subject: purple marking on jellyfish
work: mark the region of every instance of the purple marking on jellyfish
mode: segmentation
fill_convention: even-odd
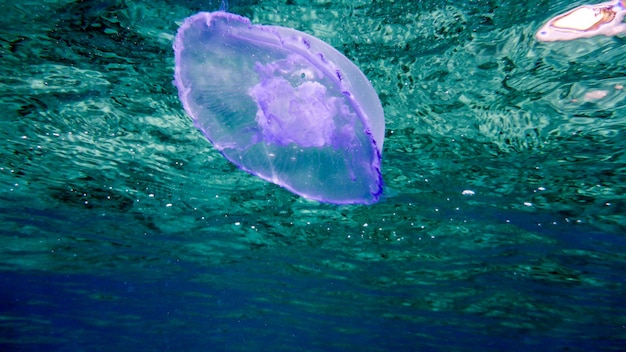
[[[338,69],[336,72],[336,75],[340,82],[341,80],[342,82],[342,75],[340,71]]]
[[[198,128],[226,158],[247,172],[279,185],[306,198],[337,204],[370,204],[376,202],[382,193],[381,159],[385,125],[382,106],[371,84],[364,75],[350,60],[326,43],[310,35],[289,28],[274,26],[252,25],[248,19],[234,14],[219,11],[211,13],[199,13],[184,20],[175,39],[175,83],[183,106]]]

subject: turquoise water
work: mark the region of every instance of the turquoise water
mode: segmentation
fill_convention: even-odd
[[[448,350],[621,350],[626,341],[626,99],[626,38],[599,37],[571,42],[544,44],[534,41],[534,32],[546,19],[583,2],[529,1],[522,5],[513,1],[239,1],[229,11],[251,18],[252,22],[292,27],[324,39],[356,63],[371,81],[383,104],[387,125],[383,155],[384,197],[372,206],[337,206],[308,201],[237,169],[216,152],[185,115],[174,89],[172,40],[182,19],[196,12],[220,7],[207,1],[27,1],[0,4],[0,86],[2,147],[0,151],[0,350],[92,351],[99,350],[203,351],[210,350]]]

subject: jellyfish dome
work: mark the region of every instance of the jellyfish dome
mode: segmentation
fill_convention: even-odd
[[[331,46],[312,36],[293,29],[276,26],[252,25],[248,19],[234,14],[219,11],[210,13],[202,12],[185,19],[178,31],[174,44],[175,58],[175,84],[185,110],[209,141],[229,160],[245,171],[283,187],[305,198],[336,204],[368,204],[376,202],[382,193],[381,159],[385,125],[382,107],[375,91],[365,75],[347,58]]]

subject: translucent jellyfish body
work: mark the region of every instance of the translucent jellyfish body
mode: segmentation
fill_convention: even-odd
[[[305,198],[337,204],[369,204],[377,201],[382,193],[381,159],[385,125],[382,107],[375,91],[363,73],[347,58],[328,44],[310,35],[286,27],[252,25],[247,18],[221,11],[209,13],[199,13],[184,20],[175,39],[175,81],[181,102],[195,124],[224,156],[245,171],[283,187]]]

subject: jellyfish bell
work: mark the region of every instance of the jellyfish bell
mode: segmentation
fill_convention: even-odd
[[[248,19],[234,14],[219,11],[210,13],[202,12],[185,19],[178,32],[174,43],[175,59],[175,83],[183,106],[198,128],[226,158],[247,172],[274,183],[306,198],[337,204],[368,204],[376,202],[382,193],[381,161],[385,124],[382,107],[374,88],[357,66],[330,45],[308,34],[286,27],[252,25]]]

